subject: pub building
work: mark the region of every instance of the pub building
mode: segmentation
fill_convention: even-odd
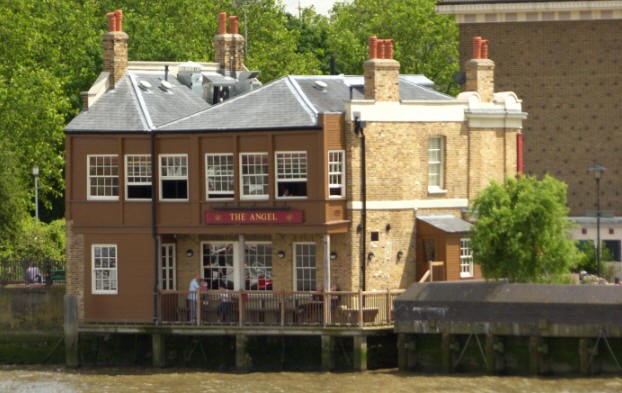
[[[468,245],[470,225],[463,216],[472,198],[492,180],[500,181],[521,171],[522,122],[526,117],[519,99],[511,92],[494,93],[494,64],[488,57],[488,42],[477,36],[473,42],[473,59],[467,62],[464,91],[455,98],[436,91],[432,82],[423,75],[400,75],[398,62],[393,57],[393,41],[369,37],[369,59],[363,63],[364,75],[288,75],[264,85],[259,80],[260,73],[244,67],[244,37],[238,33],[237,17],[218,16],[218,34],[214,37],[215,62],[127,62],[128,36],[123,30],[121,10],[108,14],[108,31],[103,38],[104,69],[88,92],[82,92],[83,110],[66,126],[67,295],[75,299],[78,323],[115,322],[162,323],[171,319],[186,320],[189,314],[165,315],[161,295],[176,290],[185,301],[189,283],[197,274],[206,281],[206,291],[234,291],[238,293],[296,293],[322,290],[371,291],[402,289],[419,280],[469,280],[481,276]],[[390,323],[390,312],[381,323]]]

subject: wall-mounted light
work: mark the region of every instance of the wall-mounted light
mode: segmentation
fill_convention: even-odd
[[[361,116],[360,112],[353,112],[354,127],[354,131],[356,135],[362,134],[362,132],[366,125],[366,122],[361,120]]]
[[[373,252],[369,252],[367,256],[367,258],[370,262],[375,256]]]
[[[362,229],[362,224],[358,224],[356,228],[356,232],[359,233],[361,233]]]
[[[401,260],[402,256],[403,258],[403,250],[402,252],[401,250],[397,252],[397,259],[398,261]]]
[[[389,232],[391,229],[391,224],[389,223],[387,223],[385,227],[386,232]]]
[[[186,256],[188,257],[192,257],[193,255],[194,254],[192,249],[188,249],[186,252]]]
[[[332,260],[336,260],[338,255],[337,252],[333,251],[330,254],[330,259]]]
[[[278,251],[277,255],[279,259],[281,259],[285,258],[285,252],[281,250],[279,251]]]

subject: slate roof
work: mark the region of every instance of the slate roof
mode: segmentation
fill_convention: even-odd
[[[66,132],[144,132],[148,131],[175,132],[188,132],[238,130],[318,128],[318,115],[328,113],[343,113],[349,99],[363,99],[363,77],[338,75],[332,76],[285,76],[257,89],[229,99],[217,105],[210,105],[189,88],[178,81],[175,75],[168,76],[167,82],[172,86],[169,90],[161,88],[162,73],[154,71],[128,70],[115,88],[108,91],[92,104],[88,110],[82,112],[67,125]],[[400,75],[400,95],[403,100],[453,100],[454,98],[435,91],[431,81],[422,75]],[[147,89],[144,82],[149,83]]]
[[[469,232],[472,228],[472,224],[454,216],[450,215],[418,215],[417,219],[427,223],[432,226],[441,230],[447,233],[454,233]]]

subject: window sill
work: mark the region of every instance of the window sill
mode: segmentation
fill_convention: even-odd
[[[473,274],[467,273],[460,273],[460,278],[463,279],[472,279],[474,277]]]
[[[428,187],[428,194],[437,195],[442,195],[447,194],[447,190],[439,188],[440,187]]]

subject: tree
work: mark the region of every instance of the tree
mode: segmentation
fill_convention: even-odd
[[[394,58],[400,62],[401,73],[416,73],[423,74],[435,82],[440,90],[453,94],[457,93],[458,87],[453,81],[453,75],[459,69],[458,60],[458,29],[451,16],[436,14],[434,0],[355,0],[350,3],[336,3],[332,10],[330,22],[330,35],[328,39],[330,50],[335,57],[338,72],[348,74],[361,74],[362,64],[368,57],[367,43],[369,35],[375,35],[379,38],[390,38],[394,40]]]
[[[493,182],[475,199],[471,212],[476,218],[471,240],[475,260],[481,267],[484,277],[495,279],[505,278],[512,282],[549,282],[558,281],[577,261],[577,252],[574,243],[569,237],[570,224],[567,218],[566,195],[567,185],[547,175],[542,180],[529,176],[524,176],[519,179],[506,178],[503,184]]]

